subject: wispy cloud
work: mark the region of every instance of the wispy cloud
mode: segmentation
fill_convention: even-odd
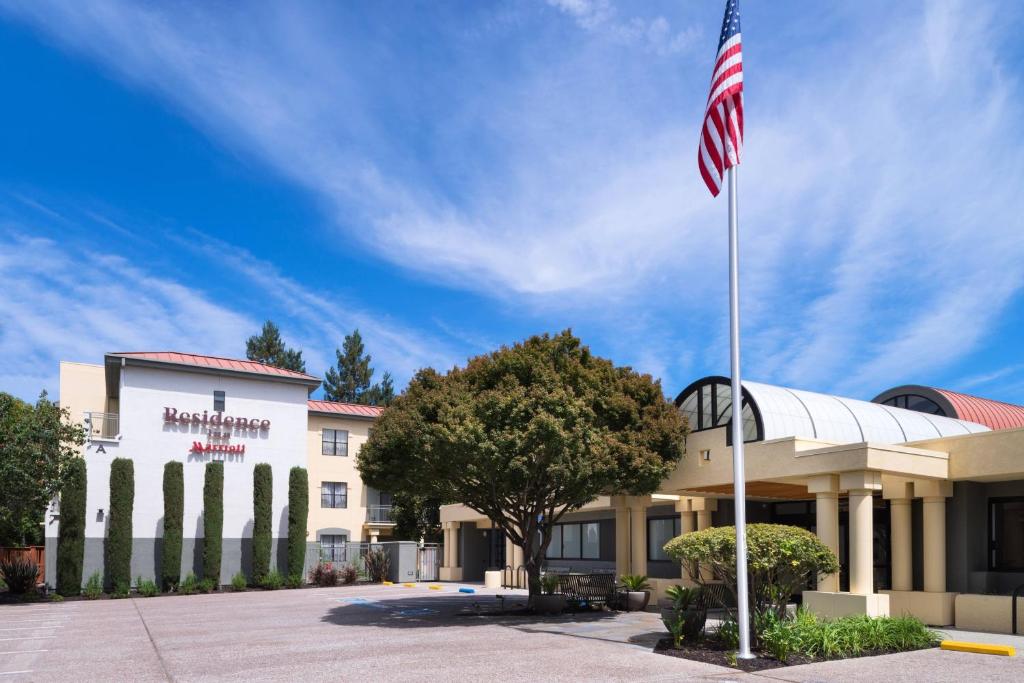
[[[609,0],[547,0],[548,4],[573,18],[580,27],[605,37],[620,44],[629,45],[637,45],[662,55],[673,54],[693,48],[702,34],[701,27],[694,25],[679,31],[674,30],[666,17],[659,15],[649,19],[636,16],[626,19],[621,18],[617,7]]]

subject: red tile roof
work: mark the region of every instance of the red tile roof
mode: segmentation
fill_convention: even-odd
[[[1024,427],[1024,406],[1010,404],[994,400],[981,398],[943,389],[933,389],[947,399],[953,406],[956,411],[958,418],[982,424],[994,430]]]
[[[339,402],[316,400],[308,400],[308,408],[310,412],[334,414],[343,416],[374,419],[380,415],[383,411],[382,407]]]
[[[177,352],[119,352],[106,354],[110,357],[134,359],[147,361],[238,372],[310,381],[319,383],[319,379],[304,373],[279,368],[254,361],[234,359]]]

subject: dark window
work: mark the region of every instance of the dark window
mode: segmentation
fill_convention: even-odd
[[[322,455],[343,456],[348,456],[348,430],[323,429],[322,434]]]
[[[945,411],[936,403],[930,399],[919,395],[911,394],[904,394],[892,397],[882,402],[882,404],[894,407],[935,415],[946,416]]]
[[[647,556],[649,561],[670,561],[671,559],[665,552],[663,548],[667,542],[681,533],[681,524],[679,514],[671,517],[648,518],[647,523],[647,537],[648,543]]]
[[[707,380],[702,383],[691,387],[678,403],[680,411],[687,420],[691,431],[700,431],[729,425],[733,415],[733,406],[731,386],[727,383],[719,380]],[[744,441],[755,441],[759,439],[758,421],[751,403],[745,399],[742,410]],[[731,443],[731,432],[727,437],[727,443]]]
[[[347,508],[347,483],[343,482],[322,482],[321,493],[321,508]]]
[[[585,523],[575,523],[557,524],[552,527],[551,538],[546,557],[553,559],[600,559],[600,522],[587,522]]]
[[[382,506],[391,506],[393,498],[391,493],[387,492],[379,492],[379,504]]]
[[[989,569],[996,571],[1024,571],[1024,497],[1014,497],[1010,498],[989,498],[989,510],[990,550]]]
[[[320,536],[321,560],[332,562],[343,562],[347,561],[346,552],[347,535],[336,535],[324,534]]]
[[[213,394],[214,398],[213,405],[213,411],[225,411],[225,391],[214,391]]]

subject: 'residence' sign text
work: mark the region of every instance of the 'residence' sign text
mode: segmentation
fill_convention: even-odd
[[[201,412],[179,412],[177,408],[164,407],[164,423],[200,425],[211,427],[220,427],[228,430],[232,429],[268,431],[271,425],[270,420],[248,417],[242,417],[224,416],[222,411],[217,411],[211,415],[205,410]]]

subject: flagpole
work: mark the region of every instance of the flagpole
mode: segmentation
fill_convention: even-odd
[[[739,645],[738,658],[749,659],[754,657],[750,650],[749,613],[747,569],[744,439],[742,408],[743,404],[740,371],[740,342],[738,256],[739,246],[737,196],[737,166],[728,167],[729,203],[729,253],[730,343],[732,412],[732,447],[733,451],[737,586]]]

